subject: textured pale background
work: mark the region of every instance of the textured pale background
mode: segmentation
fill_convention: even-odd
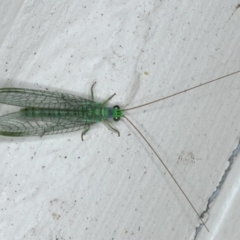
[[[138,105],[179,91],[240,69],[240,8],[236,9],[239,2],[234,0],[224,1],[210,0],[194,1],[121,1],[18,1],[2,0],[0,4],[0,87],[23,87],[61,91],[89,97],[91,83],[97,81],[95,98],[102,101],[115,92],[117,96],[110,102],[124,107]],[[210,232],[200,227],[200,221],[160,163],[137,133],[124,120],[113,124],[121,131],[121,138],[101,124],[93,126],[82,143],[80,132],[44,137],[37,137],[17,139],[0,137],[0,240],[20,239],[109,239],[240,239],[239,221],[240,217],[240,158],[237,156],[217,197],[208,210],[204,217]],[[153,105],[127,113],[164,160],[200,214],[206,210],[208,200],[212,195],[229,165],[228,161],[234,150],[238,153],[240,130],[240,73],[226,79]],[[14,109],[1,104],[0,113],[4,114]]]

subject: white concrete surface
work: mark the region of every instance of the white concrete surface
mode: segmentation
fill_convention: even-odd
[[[121,131],[121,138],[110,131],[102,124],[94,125],[82,143],[80,132],[51,136],[24,138],[0,138],[0,240],[37,239],[94,239],[114,240],[131,239],[163,240],[178,239],[240,239],[239,219],[240,215],[239,201],[240,197],[240,160],[237,149],[235,160],[227,174],[225,184],[220,183],[229,164],[229,159],[239,144],[240,130],[240,73],[223,80],[144,108],[140,108],[126,113],[151,143],[174,175],[200,214],[207,209],[204,218],[210,232],[200,226],[200,221],[161,164],[146,144],[125,120],[113,124]],[[0,4],[0,87],[23,87],[71,93],[89,98],[91,84],[96,80],[95,96],[97,100],[102,101],[115,92],[117,96],[112,99],[111,104],[118,104],[123,107],[139,105],[182,90],[235,71],[240,70],[240,30],[239,26],[240,14],[239,2],[234,0],[170,1],[106,1],[19,1],[2,0]],[[0,104],[0,115],[10,112],[14,108]],[[207,208],[208,200],[220,184],[215,200]]]

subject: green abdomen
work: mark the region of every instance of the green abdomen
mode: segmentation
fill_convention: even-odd
[[[106,113],[105,113],[107,109],[103,107],[99,104],[89,104],[87,105],[81,106],[80,105],[78,109],[58,109],[38,108],[25,108],[21,110],[21,114],[25,117],[30,118],[47,119],[45,118],[54,119],[61,119],[72,120],[77,121],[77,119],[83,119],[88,120],[92,122],[98,122],[103,120],[106,119]]]

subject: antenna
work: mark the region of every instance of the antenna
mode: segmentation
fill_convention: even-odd
[[[164,162],[146,138],[132,122],[130,119],[125,116],[124,117],[133,127],[139,134],[144,140],[157,157],[166,170],[173,180],[185,198],[191,206],[194,211],[197,215],[208,232],[209,232],[209,230],[190,200],[181,187],[177,181]],[[124,111],[128,111],[146,106],[152,104],[156,103],[161,101],[172,97],[178,95],[195,89],[206,85],[217,81],[236,74],[239,73],[240,73],[240,70],[239,70],[223,76],[195,86],[176,93],[170,95],[153,101],[137,106],[125,109],[122,110]]]
[[[130,119],[125,116],[124,117],[134,128],[140,135],[148,145],[157,157],[161,163],[167,171],[168,173],[171,177],[188,202],[191,206],[194,211],[197,215],[208,232],[209,232],[209,230],[204,222],[190,200],[185,193],[179,184],[166,165],[155,150],[154,149],[146,138],[139,130],[130,120]]]
[[[172,97],[178,95],[192,90],[203,86],[214,82],[225,78],[235,74],[240,73],[240,70],[239,70],[235,72],[233,72],[231,73],[215,79],[209,81],[205,83],[200,84],[190,88],[184,90],[173,94],[166,97],[161,98],[144,104],[137,106],[126,109],[122,109],[125,111],[133,110],[134,109],[139,108],[156,103],[156,102],[160,102],[161,101]]]

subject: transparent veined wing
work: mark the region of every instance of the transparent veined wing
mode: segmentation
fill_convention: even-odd
[[[0,135],[9,136],[39,136],[63,133],[77,131],[86,128],[86,125],[91,125],[97,122],[93,120],[91,121],[80,118],[66,119],[61,119],[51,118],[43,117],[45,118],[37,117],[39,118],[33,117],[27,117],[23,116],[21,112],[17,112],[9,114],[0,117]]]
[[[0,88],[0,102],[5,104],[26,107],[51,108],[68,109],[75,109],[82,105],[87,104],[89,104],[94,103],[90,100],[89,100],[82,98],[78,96],[62,93],[56,92],[50,92],[46,91],[29,89],[15,88]]]

